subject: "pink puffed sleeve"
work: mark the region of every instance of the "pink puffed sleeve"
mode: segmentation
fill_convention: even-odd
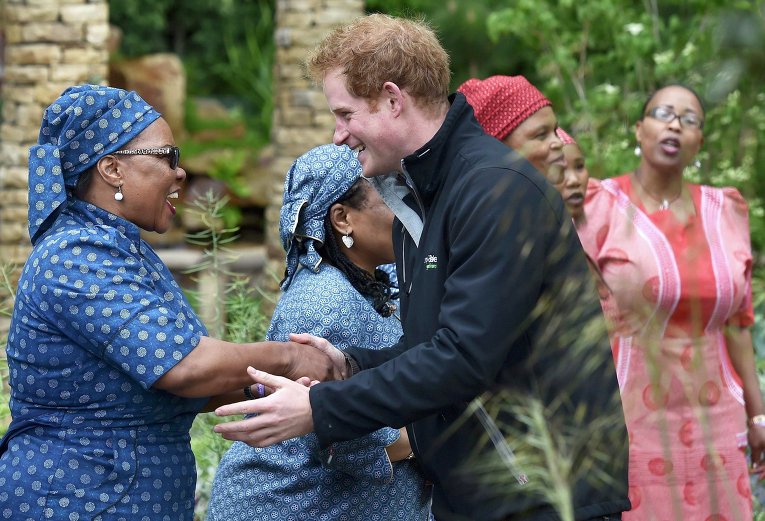
[[[722,224],[729,241],[728,247],[733,265],[734,282],[737,294],[743,294],[737,309],[727,322],[728,324],[743,327],[753,326],[754,316],[752,298],[752,286],[751,282],[753,261],[751,248],[748,211],[748,205],[739,191],[731,187],[722,188],[724,197],[723,201]]]
[[[585,198],[584,213],[585,217],[577,227],[580,240],[585,251],[590,258],[597,263],[599,254],[609,230],[614,203],[614,196],[604,189],[601,180],[590,178],[588,182]]]

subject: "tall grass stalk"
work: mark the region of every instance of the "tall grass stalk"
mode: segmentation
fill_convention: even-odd
[[[187,274],[197,274],[199,285],[203,292],[197,301],[205,304],[200,312],[211,336],[217,338],[223,338],[225,333],[225,304],[226,290],[225,281],[235,275],[226,266],[231,263],[230,252],[227,246],[238,238],[238,228],[226,228],[223,224],[226,205],[230,202],[228,197],[218,197],[211,191],[207,191],[204,195],[193,201],[190,207],[184,210],[191,214],[204,226],[200,231],[187,234],[186,239],[188,243],[202,247],[202,260],[186,270]]]
[[[264,339],[269,319],[263,311],[263,297],[261,291],[252,286],[248,278],[228,268],[233,259],[228,245],[238,238],[238,227],[228,228],[222,226],[224,210],[228,201],[227,197],[220,198],[210,192],[193,202],[188,210],[205,226],[201,231],[187,235],[187,242],[203,248],[203,259],[185,272],[196,274],[214,283],[206,284],[207,289],[214,288],[213,292],[202,295],[190,290],[191,300],[213,309],[213,328],[208,325],[210,336],[232,342],[243,343],[258,341]],[[197,478],[195,519],[204,521],[216,469],[223,455],[231,443],[213,432],[214,425],[223,421],[212,413],[197,415],[191,430],[191,443],[197,466]]]
[[[476,398],[467,413],[475,414],[476,410],[484,407],[495,429],[502,434],[502,441],[509,449],[510,457],[492,457],[484,459],[473,459],[470,463],[481,479],[482,490],[493,496],[502,496],[510,490],[522,487],[525,497],[538,496],[552,506],[562,521],[574,521],[573,489],[576,482],[583,478],[608,488],[615,478],[599,471],[618,449],[618,443],[626,440],[614,440],[612,435],[617,418],[605,416],[586,421],[584,411],[575,411],[582,421],[562,422],[556,420],[562,413],[553,406],[545,406],[540,399],[503,391],[495,395]],[[489,443],[497,444],[496,439],[492,441],[489,427],[485,439],[479,440],[477,450]]]

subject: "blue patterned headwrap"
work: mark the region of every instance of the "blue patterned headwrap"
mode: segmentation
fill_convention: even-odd
[[[344,194],[348,191],[361,175],[361,164],[356,160],[356,155],[348,146],[322,145],[304,154],[294,162],[285,179],[283,203],[280,214],[280,237],[286,253],[286,274],[281,286],[282,290],[286,290],[300,265],[317,272],[322,259],[317,250],[325,240],[324,220],[330,207]]]
[[[161,116],[135,92],[97,85],[79,85],[68,88],[44,112],[37,145],[30,147],[29,166],[29,232],[33,245],[53,223],[65,206],[71,191],[80,175],[91,167],[103,156],[120,149]]]

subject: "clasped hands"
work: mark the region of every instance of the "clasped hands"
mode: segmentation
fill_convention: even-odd
[[[255,383],[262,383],[270,391],[266,397],[254,400],[247,400],[218,407],[214,412],[219,416],[244,415],[256,415],[244,419],[218,424],[213,430],[226,439],[233,441],[242,441],[254,447],[266,447],[285,440],[306,434],[314,430],[309,394],[310,386],[318,382],[304,377],[294,381],[288,378],[274,375],[248,367],[247,371]],[[330,359],[331,375],[336,379],[347,378],[344,354],[325,339],[308,334],[290,334],[290,341],[310,346],[323,352]],[[289,375],[306,374],[306,372],[299,373],[300,360],[292,360],[292,366],[284,373]]]

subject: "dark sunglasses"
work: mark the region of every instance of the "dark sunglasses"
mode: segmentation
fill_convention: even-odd
[[[179,164],[180,156],[180,151],[178,147],[173,146],[171,147],[151,148],[147,148],[127,150],[122,150],[111,152],[116,155],[150,155],[164,157],[168,158],[171,169],[175,170]]]

